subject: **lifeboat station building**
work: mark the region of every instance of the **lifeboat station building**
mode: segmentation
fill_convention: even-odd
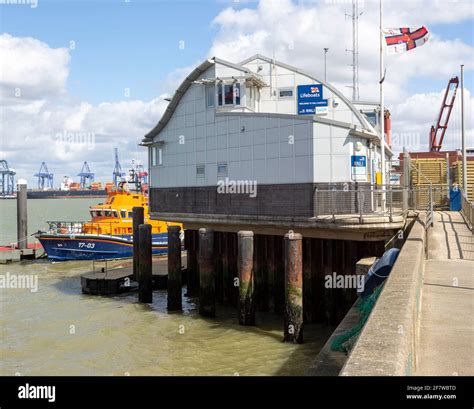
[[[143,144],[149,148],[150,210],[153,217],[192,223],[202,221],[228,224],[232,222],[243,224],[247,222],[274,225],[281,221],[318,223],[330,220],[352,221],[346,216],[353,215],[359,221],[375,211],[374,194],[365,193],[361,199],[356,192],[364,186],[374,186],[380,178],[381,166],[381,150],[378,124],[379,108],[377,104],[351,102],[333,86],[297,68],[261,55],[256,55],[238,63],[213,58],[205,61],[193,70],[176,91],[160,121],[145,137]],[[392,155],[387,136],[385,151],[387,161]],[[379,217],[370,221],[387,221]]]
[[[378,184],[382,167],[378,120],[380,110],[377,104],[351,102],[333,86],[297,68],[259,54],[237,63],[214,58],[205,61],[193,70],[177,89],[161,119],[142,141],[149,151],[150,196],[149,205],[151,218],[184,223],[187,258],[187,292],[189,296],[199,294],[200,314],[214,316],[216,300],[239,307],[239,322],[245,325],[254,322],[254,311],[272,311],[292,317],[294,305],[299,329],[304,311],[305,322],[340,322],[357,297],[355,289],[325,289],[325,276],[335,273],[355,277],[358,260],[382,256],[396,232],[404,226],[403,211],[394,207],[393,192]],[[387,137],[386,160],[393,155]],[[297,301],[286,299],[290,294],[297,294]],[[292,338],[285,331],[285,340]]]

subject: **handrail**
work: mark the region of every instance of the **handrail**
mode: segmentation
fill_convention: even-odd
[[[469,227],[472,232],[474,233],[474,203],[470,202],[467,197],[467,192],[463,189],[461,189],[461,211],[464,216],[465,220]]]

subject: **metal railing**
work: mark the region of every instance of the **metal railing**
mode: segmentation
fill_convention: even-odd
[[[315,188],[313,194],[313,212],[315,218],[329,218],[333,220],[357,217],[361,223],[366,219],[372,217],[388,217],[391,222],[395,216],[403,216],[410,210],[430,211],[431,221],[435,209],[449,208],[449,188],[444,185],[432,185],[407,188],[397,185],[387,185],[383,187],[379,185],[361,185],[357,187],[346,188],[339,185],[323,189]]]
[[[434,213],[433,208],[434,210],[433,195],[433,188],[431,184],[429,186],[429,192],[427,208],[426,207],[427,214],[425,228],[428,229],[429,227],[433,227],[434,221]]]
[[[468,200],[466,192],[463,189],[461,192],[461,210],[469,227],[474,234],[474,203],[473,203]]]
[[[127,238],[133,234],[130,232],[123,233],[125,232],[116,233],[114,229],[116,222],[94,222],[96,223],[80,221],[47,221],[48,227],[48,233],[53,234],[58,234],[77,235],[82,234],[105,235],[109,235],[118,236],[122,238]]]
[[[403,215],[408,210],[408,189],[398,186],[388,185],[384,187],[377,185],[363,185],[356,188],[346,188],[343,186],[332,187],[328,189],[315,188],[313,198],[314,217],[330,216],[335,220],[336,218],[340,219],[346,217],[358,217],[361,223],[364,218],[372,216],[387,216],[391,219],[397,215]]]

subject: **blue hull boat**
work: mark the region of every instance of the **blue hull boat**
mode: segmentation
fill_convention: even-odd
[[[115,259],[133,257],[133,236],[130,235],[124,236],[82,234],[77,235],[65,234],[43,234],[37,236],[49,258],[55,260],[61,261],[72,260],[96,260]],[[152,255],[167,254],[167,233],[152,234]]]

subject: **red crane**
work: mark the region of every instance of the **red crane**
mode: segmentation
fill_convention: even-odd
[[[458,76],[450,79],[447,86],[441,107],[436,126],[432,126],[430,132],[430,140],[429,138],[430,150],[432,152],[438,152],[442,149],[442,144],[448,125],[449,120],[454,104],[459,83]],[[438,132],[439,134],[439,142],[438,139]]]

